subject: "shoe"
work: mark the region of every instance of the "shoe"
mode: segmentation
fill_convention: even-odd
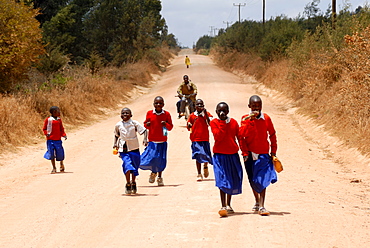
[[[259,203],[255,203],[255,204],[252,209],[252,211],[256,211],[254,212],[259,211]]]
[[[182,113],[182,112],[178,115],[181,116],[185,116],[185,113]]]
[[[56,173],[56,169],[52,169],[51,174],[55,174]]]
[[[131,185],[131,194],[136,194],[137,193],[137,189],[136,182],[132,182]]]
[[[127,182],[126,187],[125,193],[129,195],[130,194],[132,193],[132,187],[130,183],[128,183]]]
[[[163,178],[159,177],[157,179],[158,186],[164,186]]]
[[[208,167],[205,166],[204,169],[204,177],[207,178],[209,176],[209,172]]]
[[[157,175],[157,173],[153,173],[153,171],[150,175],[149,179],[149,183],[154,183],[155,181],[155,179]]]
[[[182,116],[180,113],[178,116],[178,118],[179,120]]]
[[[220,212],[218,212],[221,217],[227,217],[228,215],[228,213],[226,207],[222,207],[219,211]]]
[[[226,209],[228,214],[233,214],[234,212],[234,211],[231,206],[227,206]]]
[[[264,208],[265,207],[260,207],[258,213],[260,214],[258,215],[265,216],[269,216],[270,214],[271,213]]]
[[[202,174],[198,174],[197,177],[197,181],[199,182],[203,180],[203,178]]]
[[[65,168],[64,165],[61,165],[60,168],[60,172],[65,172]]]

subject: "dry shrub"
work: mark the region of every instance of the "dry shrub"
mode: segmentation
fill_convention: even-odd
[[[105,114],[107,109],[113,109],[128,98],[130,92],[136,85],[145,86],[152,78],[151,74],[158,72],[158,68],[151,63],[146,61],[133,64],[128,64],[120,68],[110,67],[102,70],[92,76],[87,68],[82,67],[68,68],[62,74],[56,76],[56,82],[52,83],[42,83],[35,89],[27,89],[24,94],[20,94],[5,96],[0,96],[0,140],[0,153],[10,148],[15,145],[24,145],[31,141],[36,137],[40,138],[43,137],[42,129],[43,121],[46,117],[50,115],[49,110],[51,106],[56,106],[60,107],[65,125],[69,128],[83,124],[89,123],[95,119],[97,115],[101,115]]]

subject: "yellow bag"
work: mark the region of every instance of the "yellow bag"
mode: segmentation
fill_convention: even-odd
[[[276,171],[276,172],[281,173],[279,172],[283,171],[283,167],[281,162],[276,156],[272,156],[273,164]]]

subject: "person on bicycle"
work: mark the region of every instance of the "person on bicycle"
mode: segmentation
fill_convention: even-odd
[[[189,98],[191,100],[189,106],[190,113],[194,112],[195,110],[194,104],[196,99],[197,92],[197,88],[195,84],[190,81],[188,75],[184,75],[183,77],[183,81],[178,88],[177,92],[180,99],[177,103],[177,110],[179,114],[178,118],[180,118],[185,115],[185,100],[183,100],[183,97]]]

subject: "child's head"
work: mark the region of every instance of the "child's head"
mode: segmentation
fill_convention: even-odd
[[[254,95],[250,97],[248,107],[252,110],[250,111],[257,112],[259,113],[258,117],[261,113],[262,107],[262,101],[260,97],[256,95]]]
[[[227,118],[227,116],[229,112],[229,108],[228,104],[224,102],[220,102],[220,104],[219,102],[216,108],[216,112],[219,118],[219,119],[224,120],[228,119]]]
[[[164,106],[164,101],[163,97],[159,96],[155,97],[153,104],[154,107],[156,112],[159,112],[157,113],[161,112]]]
[[[59,117],[60,115],[60,111],[59,107],[55,106],[52,106],[49,110],[49,111],[53,117]]]
[[[132,113],[130,109],[126,107],[122,109],[121,112],[121,117],[123,121],[127,121],[130,120],[131,116],[132,118]]]
[[[198,113],[201,113],[204,109],[204,103],[202,99],[197,99],[195,103],[195,108]]]

